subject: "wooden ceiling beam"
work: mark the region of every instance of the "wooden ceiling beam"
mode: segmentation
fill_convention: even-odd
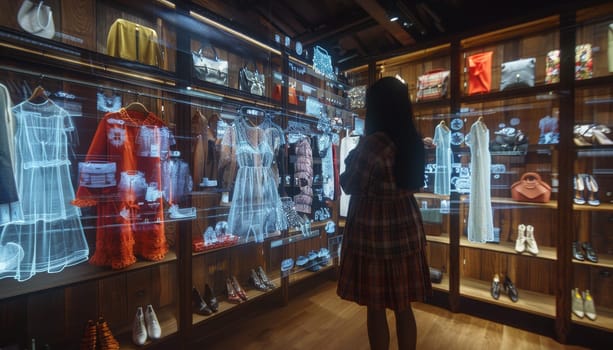
[[[384,8],[375,0],[354,0],[358,5],[372,17],[394,37],[400,45],[407,46],[415,43],[415,39],[401,27],[398,23],[390,21]]]

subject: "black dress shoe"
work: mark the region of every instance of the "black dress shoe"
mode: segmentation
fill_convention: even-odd
[[[213,312],[217,312],[219,304],[211,288],[208,284],[205,284],[204,297],[205,298],[203,298],[205,302]]]
[[[514,302],[518,302],[518,292],[516,288],[508,276],[505,276],[505,279],[503,285],[505,290],[508,294],[510,299]]]
[[[580,261],[584,261],[585,259],[584,255],[578,242],[577,243],[576,241],[572,243],[572,252],[573,258]]]
[[[582,245],[582,247],[585,252],[587,260],[589,260],[591,262],[596,263],[598,262],[598,258],[590,242],[583,242]]]
[[[192,292],[192,306],[195,313],[202,315],[211,315],[213,312],[205,302],[196,288],[197,287],[193,287]]]
[[[491,289],[491,294],[494,299],[498,300],[500,295],[500,279],[498,274],[495,274],[492,280]]]

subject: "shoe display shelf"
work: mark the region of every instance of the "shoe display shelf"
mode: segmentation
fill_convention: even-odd
[[[610,129],[613,125],[613,115],[611,109],[613,94],[613,64],[612,58],[613,19],[609,16],[601,16],[587,10],[577,12],[577,27],[575,33],[576,45],[588,42],[592,45],[591,56],[593,67],[591,74],[584,79],[577,81],[573,97],[574,111],[573,117],[572,172],[573,179],[571,192],[573,225],[569,239],[573,247],[569,258],[571,269],[568,288],[571,303],[567,311],[570,315],[570,321],[574,325],[613,333],[613,300],[611,296],[613,265],[612,227],[613,205],[611,194],[613,190],[613,136]],[[594,308],[595,317],[589,318],[587,312],[580,318],[574,311],[574,296],[569,292],[575,288],[581,292],[588,291]],[[583,300],[585,304],[587,311],[587,300]],[[579,253],[581,260],[574,253]]]

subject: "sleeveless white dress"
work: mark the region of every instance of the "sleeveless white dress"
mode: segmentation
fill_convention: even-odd
[[[494,240],[493,217],[491,202],[491,191],[490,187],[491,177],[491,158],[489,148],[489,130],[484,122],[478,121],[471,126],[468,140],[471,153],[471,162],[470,166],[471,172],[470,203],[467,228],[469,241],[482,243]]]

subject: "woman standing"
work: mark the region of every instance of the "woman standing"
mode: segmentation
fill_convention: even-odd
[[[412,121],[412,110],[407,87],[396,78],[388,77],[379,80],[368,89],[366,99],[365,135],[346,159],[346,169],[340,179],[343,190],[351,196],[344,235],[337,293],[342,298],[367,307],[367,327],[371,349],[389,349],[389,332],[386,314],[388,308],[395,312],[399,349],[414,349],[416,345],[416,323],[411,306],[412,301],[422,301],[431,294],[431,287],[425,249],[425,236],[420,212],[413,193],[423,186],[424,162],[424,150],[422,140]]]

